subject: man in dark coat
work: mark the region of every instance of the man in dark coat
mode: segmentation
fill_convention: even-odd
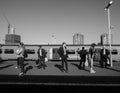
[[[82,65],[83,63],[83,70],[85,67],[85,65],[87,52],[83,46],[81,51],[80,49],[80,54],[79,52],[80,56],[81,59],[80,60],[79,68],[82,68],[81,64]]]
[[[106,47],[104,45],[103,48],[101,50],[101,65],[102,69],[104,66],[106,69],[107,65],[107,63],[109,56],[108,58],[109,53],[108,49],[104,48]]]
[[[39,63],[38,67],[43,67],[43,69],[45,69],[45,65],[46,67],[45,62],[46,54],[47,54],[46,50],[41,47],[43,46],[39,46],[39,48],[37,52],[38,54],[38,65]]]
[[[68,66],[67,62],[68,54],[66,46],[66,44],[67,43],[63,42],[61,47],[59,48],[58,53],[61,59],[62,63],[61,62],[62,68],[63,71],[64,69],[64,63],[66,68],[65,70],[67,74],[68,72]]]

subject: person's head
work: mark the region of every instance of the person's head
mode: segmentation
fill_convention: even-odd
[[[82,47],[82,50],[86,49],[84,48],[86,47]]]
[[[39,44],[39,48],[42,48],[41,44],[40,46]]]
[[[25,45],[21,42],[19,42],[19,46],[22,47]]]
[[[94,48],[96,44],[94,42],[93,44],[92,42],[91,47]]]
[[[104,50],[106,48],[104,44],[103,47]]]
[[[65,47],[66,45],[65,41],[64,43],[63,41],[62,46]]]

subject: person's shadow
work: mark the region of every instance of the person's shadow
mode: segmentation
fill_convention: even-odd
[[[60,70],[62,73],[63,71],[63,69],[61,65],[59,64],[55,64],[54,66]]]
[[[33,66],[30,66],[26,67],[26,68],[24,72],[26,73],[30,70],[33,69]]]
[[[0,70],[13,66],[15,64],[12,64],[8,65],[0,67]]]
[[[120,70],[114,69],[116,68],[111,68],[109,64],[105,69],[114,70],[112,71],[120,72]],[[100,64],[94,64],[95,68],[96,67],[102,68]]]
[[[28,66],[28,67],[25,66],[29,65],[29,63],[24,63],[24,73],[27,73],[29,70],[33,69],[33,66]],[[26,67],[26,68],[25,67]]]
[[[80,70],[84,70],[88,72],[90,71],[82,67],[79,67],[79,65],[75,63],[70,63],[75,66]]]

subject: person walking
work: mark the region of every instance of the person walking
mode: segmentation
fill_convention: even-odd
[[[58,53],[61,59],[62,71],[66,71],[64,72],[68,73],[68,65],[67,61],[68,55],[66,44],[67,43],[63,42],[61,47],[59,48]],[[65,70],[64,67],[64,63],[65,65]]]
[[[23,76],[25,74],[24,71],[24,45],[21,41],[19,44],[19,46],[17,52],[17,66],[21,69],[21,73],[20,71],[19,76]]]
[[[20,68],[20,61],[19,63],[20,55],[19,53],[20,49],[20,45],[18,45],[18,48],[16,52],[17,56],[17,66],[15,67],[16,69]]]

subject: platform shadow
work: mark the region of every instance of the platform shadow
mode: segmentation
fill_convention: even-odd
[[[70,63],[75,66],[79,69],[79,65],[75,63]]]
[[[120,72],[120,70],[114,69],[116,68],[111,68],[110,66],[106,66],[108,67],[104,69],[108,69],[113,71]],[[99,64],[96,64],[93,66],[97,67],[102,68]]]
[[[24,63],[24,67],[28,65],[30,63]]]
[[[120,72],[120,70],[115,69],[110,67],[105,68],[111,70],[118,72]]]
[[[15,64],[12,64],[8,65],[0,67],[0,70],[13,66]]]
[[[54,66],[60,70],[62,72],[63,72],[62,67],[60,64],[55,64]]]
[[[33,66],[28,66],[29,67],[26,67],[25,72],[26,74],[29,70],[33,69]]]
[[[88,72],[90,72],[90,71],[84,68],[80,68],[78,64],[74,63],[70,63],[75,66],[80,70],[84,70]]]

